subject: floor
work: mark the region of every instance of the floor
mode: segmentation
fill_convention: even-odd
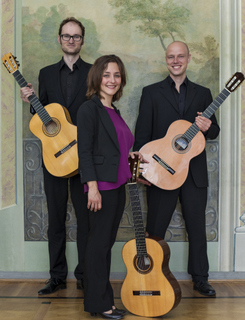
[[[37,292],[44,284],[44,280],[6,280],[2,279],[0,282],[0,320],[53,320],[57,319],[61,320],[96,319],[100,319],[100,317],[92,318],[89,313],[83,311],[83,295],[82,291],[76,289],[76,282],[70,279],[67,284],[67,289],[58,291],[53,294],[42,297],[38,297]],[[182,292],[182,297],[181,301],[177,307],[161,317],[163,319],[176,319],[180,320],[193,319],[197,320],[201,319],[216,320],[222,320],[245,319],[245,280],[231,280],[219,281],[221,280],[210,281],[216,290],[216,298],[209,298],[202,296],[197,292],[193,291],[191,281],[186,280],[179,281]],[[120,290],[122,281],[112,280],[115,297],[115,303],[117,307],[124,308],[120,299]],[[149,318],[136,316],[128,312],[124,320],[150,319]]]

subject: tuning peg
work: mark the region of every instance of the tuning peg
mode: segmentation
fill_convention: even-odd
[[[20,65],[19,61],[18,61],[16,56],[13,56],[17,65],[20,66]]]

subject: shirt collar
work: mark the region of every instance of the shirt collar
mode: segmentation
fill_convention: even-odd
[[[78,60],[72,65],[75,65],[75,68],[80,69],[82,64],[82,60],[79,56]],[[64,66],[68,66],[67,65],[64,60],[62,56],[61,62],[60,60],[60,65],[59,70],[61,70]]]
[[[170,76],[169,74],[168,79],[168,81],[171,87],[174,83],[174,88],[175,86],[176,85],[174,81]],[[188,84],[188,78],[186,77],[182,83],[181,85],[184,84],[187,86]]]

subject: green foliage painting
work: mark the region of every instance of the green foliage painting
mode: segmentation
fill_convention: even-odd
[[[184,6],[176,3],[172,0],[166,1],[164,2],[160,0],[131,1],[113,0],[108,0],[109,4],[114,8],[118,8],[120,10],[115,15],[116,21],[120,24],[127,22],[135,21],[139,22],[137,29],[148,37],[158,37],[162,46],[166,51],[165,39],[167,41],[170,37],[174,42],[178,38],[183,40],[185,39],[185,35],[183,31],[182,26],[188,22],[191,11]]]
[[[168,75],[165,60],[166,47],[174,40],[184,41],[188,44],[192,58],[188,68],[188,77],[193,81],[210,88],[214,98],[219,94],[219,0],[198,1],[194,0],[65,0],[22,0],[22,58],[21,65],[23,76],[27,81],[32,83],[37,93],[38,85],[38,75],[41,68],[59,61],[62,55],[57,39],[60,22],[66,17],[73,16],[80,20],[85,26],[85,43],[81,51],[81,58],[87,62],[93,63],[96,58],[105,54],[116,54],[121,58],[127,68],[127,84],[122,98],[116,104],[133,133],[135,125],[142,88],[147,85],[160,81]],[[46,240],[47,220],[47,212],[42,183],[41,156],[40,149],[36,148],[36,141],[28,128],[30,118],[29,105],[25,104],[23,111],[24,163],[25,215],[26,240]],[[212,195],[207,206],[207,236],[209,240],[215,241],[217,225],[217,191],[218,171],[213,171],[210,181]],[[127,200],[117,239],[124,242],[134,236],[133,224],[129,201]],[[175,218],[171,223],[168,235],[168,241],[186,241],[185,227],[181,217],[180,208],[177,206]],[[67,241],[74,241],[76,232],[76,222],[73,208],[70,201],[68,205],[67,232]],[[145,190],[142,186],[140,193],[143,214],[146,218],[146,207]],[[217,153],[209,152],[210,161],[217,158]],[[214,146],[211,150],[219,150]]]
[[[102,0],[74,0],[71,6],[70,1],[48,0],[39,1],[23,0],[22,25],[22,68],[27,81],[33,83],[35,90],[38,86],[37,79],[40,68],[58,61],[61,57],[61,53],[57,39],[58,28],[61,21],[68,16],[74,16],[82,21],[86,28],[85,43],[81,55],[84,60],[91,63],[102,54],[114,53],[120,56],[126,65],[128,76],[128,81],[124,95],[118,105],[132,130],[134,129],[142,87],[160,80],[168,74],[164,58],[167,45],[175,40],[185,41],[189,46],[192,57],[188,70],[188,75],[190,79],[210,88],[214,97],[219,93],[218,81],[219,71],[219,46],[218,42],[219,30],[218,18],[219,0],[207,0],[204,4],[194,0]],[[29,110],[25,109],[26,114],[25,121],[29,120]],[[31,134],[26,130],[23,135],[27,136]],[[27,128],[27,122],[23,128]]]

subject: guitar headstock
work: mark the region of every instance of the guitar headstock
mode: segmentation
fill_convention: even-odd
[[[9,72],[9,73],[13,73],[17,70],[19,66],[19,62],[16,60],[16,56],[15,58],[10,52],[6,54],[2,57],[2,59],[3,63]]]
[[[129,162],[130,169],[132,176],[128,181],[128,183],[135,183],[135,184],[137,183],[137,179],[139,175],[139,166],[140,162],[137,155],[136,154],[134,159],[133,160],[130,156],[128,159],[128,164]]]
[[[243,73],[239,72],[236,72],[229,80],[226,84],[226,90],[227,88],[230,92],[234,92],[241,84],[244,80],[244,77]]]

